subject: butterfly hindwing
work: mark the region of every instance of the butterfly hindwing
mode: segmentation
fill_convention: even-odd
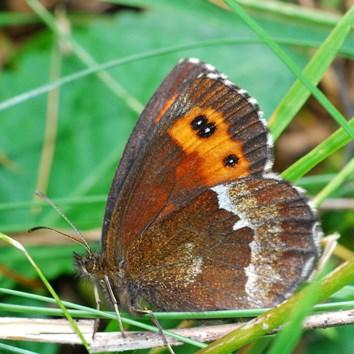
[[[126,255],[128,273],[145,298],[156,309],[171,311],[186,310],[208,310],[265,307],[275,305],[287,297],[313,270],[318,253],[316,239],[320,234],[315,216],[303,194],[286,182],[269,178],[250,178],[246,177],[229,184],[218,185],[202,193],[182,209],[172,213],[170,217],[154,225],[143,235],[136,237],[132,242]]]

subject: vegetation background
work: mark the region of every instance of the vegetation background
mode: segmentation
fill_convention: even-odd
[[[344,178],[321,197],[320,215],[325,234],[340,232],[339,246],[327,266],[329,270],[352,256],[354,245],[354,179],[352,158],[354,147],[347,137],[331,147],[326,141],[340,126],[315,98],[309,98],[299,112],[294,112],[283,120],[278,107],[297,78],[291,71],[243,20],[221,1],[189,0],[168,1],[158,0],[91,1],[27,0],[7,0],[0,3],[0,231],[22,242],[63,299],[94,305],[90,289],[76,277],[72,259],[72,251],[83,252],[82,248],[56,233],[42,232],[27,234],[27,230],[39,224],[68,231],[68,225],[54,210],[35,198],[35,190],[42,191],[57,203],[71,221],[97,246],[109,186],[125,144],[142,108],[162,80],[181,57],[197,57],[215,66],[258,100],[266,116],[271,118],[271,130],[275,138],[276,170],[282,172],[322,143],[329,153],[301,171],[306,163],[300,162],[288,177],[314,197],[346,168]],[[350,1],[330,0],[269,1],[243,0],[238,2],[300,68],[304,68],[346,11],[350,11]],[[344,42],[337,51],[330,53],[335,59],[321,76],[320,89],[345,117],[353,117],[354,81],[353,66],[354,42],[353,22]],[[47,294],[35,271],[24,256],[14,247],[0,243],[0,288],[24,290],[30,293]],[[304,334],[294,350],[298,353],[327,353],[350,354],[354,352],[353,325],[309,331]],[[39,353],[78,353],[81,349],[42,343],[2,342]],[[82,69],[121,58],[125,60],[108,71],[75,77]],[[12,295],[1,294],[2,304],[39,305],[33,301]],[[53,90],[40,92],[37,88],[75,74],[68,82]],[[354,300],[354,288],[348,284],[346,291],[337,296],[342,300]],[[11,314],[5,305],[0,308],[1,316]],[[163,328],[173,327],[176,321],[163,322]],[[192,352],[191,347],[183,347],[180,352]]]

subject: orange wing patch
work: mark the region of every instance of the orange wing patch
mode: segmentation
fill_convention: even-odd
[[[198,180],[205,185],[210,186],[229,181],[239,177],[247,176],[250,172],[250,163],[244,155],[243,152],[242,144],[231,137],[228,130],[229,126],[225,120],[222,113],[218,112],[211,108],[206,108],[194,107],[191,111],[176,121],[174,125],[167,132],[181,148],[185,152],[186,156],[177,168],[176,174],[177,180],[184,180],[185,185],[191,187],[197,180],[195,178],[189,179],[192,170],[194,175],[198,174]]]

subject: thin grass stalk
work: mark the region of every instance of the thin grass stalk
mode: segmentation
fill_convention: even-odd
[[[108,61],[102,64],[98,64],[66,76],[61,79],[51,83],[42,85],[29,91],[22,93],[0,102],[0,112],[13,107],[16,105],[44,94],[59,87],[96,73],[100,71],[154,57],[166,55],[173,53],[190,49],[203,48],[222,45],[245,44],[259,44],[261,40],[249,39],[244,40],[242,39],[223,38],[223,39],[200,41],[192,43],[162,48],[135,54],[129,56]],[[279,38],[279,42],[283,44],[314,47],[316,43],[310,41],[286,40]],[[342,53],[354,57],[354,51],[346,51]]]
[[[327,184],[320,192],[319,192],[313,200],[313,202],[315,206],[319,206],[323,201],[343,184],[348,178],[348,177],[354,173],[354,158]]]
[[[48,27],[64,41],[68,43],[77,57],[88,67],[92,67],[98,64],[94,59],[80,44],[76,42],[68,32],[62,30],[55,19],[47,9],[37,0],[27,0],[27,3],[38,16],[45,22]],[[143,108],[143,105],[134,97],[110,74],[103,70],[96,73],[99,78],[114,94],[125,102],[130,109],[139,114]]]

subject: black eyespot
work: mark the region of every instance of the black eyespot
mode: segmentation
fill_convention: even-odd
[[[209,137],[215,133],[216,127],[215,123],[211,122],[206,124],[200,128],[197,134],[200,137],[205,138]]]
[[[223,162],[226,167],[234,167],[239,162],[239,158],[234,154],[230,154],[224,158]]]
[[[191,123],[191,126],[193,130],[198,130],[206,124],[208,123],[208,120],[206,116],[202,115],[197,115],[199,116],[195,117]]]

